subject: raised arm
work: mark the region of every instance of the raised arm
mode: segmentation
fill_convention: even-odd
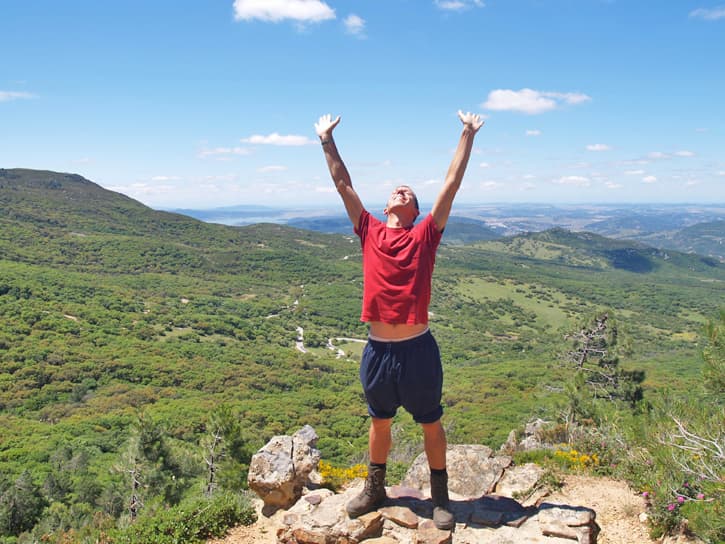
[[[329,171],[336,188],[342,199],[349,217],[355,228],[358,227],[360,217],[364,208],[362,202],[353,187],[349,173],[340,156],[333,138],[333,129],[340,123],[340,115],[333,121],[331,115],[327,114],[320,117],[318,121],[315,125],[316,132],[320,139]]]
[[[437,197],[431,212],[438,229],[442,231],[447,223],[455,196],[460,187],[470,156],[475,135],[484,123],[478,114],[464,113],[459,110],[458,115],[463,125],[463,130],[453,159],[449,167],[443,187]]]

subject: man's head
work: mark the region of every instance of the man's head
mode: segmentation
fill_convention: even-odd
[[[411,188],[406,185],[401,185],[394,189],[387,203],[384,213],[387,215],[393,213],[405,222],[409,219],[411,223],[416,219],[420,212],[419,205],[417,197]]]

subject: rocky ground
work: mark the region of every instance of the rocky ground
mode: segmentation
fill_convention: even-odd
[[[639,516],[645,509],[643,500],[623,482],[606,478],[577,475],[567,475],[562,489],[545,498],[547,501],[584,506],[595,510],[597,514],[596,520],[601,529],[598,539],[598,544],[635,544],[656,542],[648,537],[646,524],[640,521]],[[276,531],[282,524],[283,513],[279,512],[270,518],[261,515],[261,500],[256,502],[260,513],[257,523],[250,526],[243,526],[232,529],[225,538],[211,541],[207,544],[276,544]],[[452,541],[456,543],[456,536],[454,532]]]

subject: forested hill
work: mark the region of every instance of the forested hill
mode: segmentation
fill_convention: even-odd
[[[328,236],[272,224],[261,224],[240,228],[205,223],[183,215],[154,210],[122,194],[107,190],[79,175],[23,169],[0,169],[0,257],[27,263],[60,265],[74,269],[99,272],[176,272],[182,267],[187,273],[216,271],[244,274],[265,265],[278,272],[303,266],[313,266],[309,261],[310,247],[316,246],[315,259],[330,257],[327,247],[334,246],[334,253],[349,249],[350,244],[338,236]],[[274,267],[275,262],[285,262],[287,267]]]
[[[215,474],[220,487],[237,491],[242,486],[249,453],[274,435],[290,433],[307,423],[316,428],[323,459],[343,467],[363,458],[366,450],[368,418],[358,381],[358,361],[367,331],[359,319],[362,284],[359,242],[354,235],[326,234],[269,224],[230,227],[154,210],[70,173],[0,169],[0,539],[32,530],[35,539],[100,522],[113,525],[126,511],[132,489],[129,476],[135,462],[146,472],[142,498],[150,510],[200,494],[208,480],[208,445],[222,433],[228,454]],[[512,430],[534,415],[555,418],[563,398],[566,373],[560,360],[571,344],[566,335],[594,314],[606,310],[618,330],[617,354],[628,369],[645,371],[647,392],[664,387],[682,391],[699,385],[704,323],[718,315],[725,283],[725,265],[687,255],[558,230],[508,239],[440,247],[436,263],[430,323],[440,346],[446,374],[444,401],[450,443],[484,443],[497,448]],[[408,465],[421,450],[421,436],[409,416],[402,412],[396,421],[391,470]],[[18,515],[8,497],[20,488],[28,507]],[[13,528],[2,525],[13,514]]]

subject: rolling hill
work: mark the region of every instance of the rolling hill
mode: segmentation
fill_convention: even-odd
[[[202,446],[220,406],[230,410],[250,448],[309,423],[317,429],[323,458],[342,465],[360,459],[366,449],[367,417],[356,375],[361,344],[344,339],[365,339],[366,327],[358,321],[361,284],[359,243],[354,236],[322,233],[274,224],[233,227],[206,223],[180,214],[156,211],[71,173],[0,169],[0,427],[0,488],[25,472],[63,508],[119,515],[127,485],[122,472],[114,471],[142,431],[164,437],[179,464],[178,493],[190,493],[205,479]],[[698,384],[703,325],[722,307],[725,265],[699,256],[655,249],[639,244],[557,229],[540,233],[466,244],[462,240],[439,249],[430,322],[441,348],[447,379],[444,396],[450,441],[482,442],[497,447],[512,429],[532,416],[555,412],[566,373],[557,362],[569,345],[564,335],[593,313],[607,308],[619,324],[624,365],[646,371],[649,392],[665,387],[686,390]],[[421,447],[415,424],[402,412],[397,420],[393,462],[405,463]],[[61,480],[76,452],[78,471]],[[58,452],[75,452],[61,460]]]

